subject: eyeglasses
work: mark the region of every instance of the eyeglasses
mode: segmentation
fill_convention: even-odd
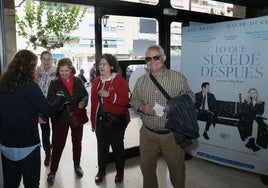
[[[145,60],[147,62],[151,62],[153,60],[157,61],[161,59],[159,58],[163,55],[155,55],[157,56],[150,57],[146,57]]]

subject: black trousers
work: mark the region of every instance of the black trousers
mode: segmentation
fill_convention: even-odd
[[[42,133],[42,142],[43,150],[44,150],[46,155],[50,155],[51,151],[50,135],[50,131],[51,133],[50,128],[49,117],[45,117],[47,121],[47,123],[45,124],[40,124]]]
[[[101,172],[105,172],[108,164],[109,158],[109,149],[111,145],[115,162],[117,172],[118,171],[123,171],[124,169],[125,161],[124,140],[125,128],[123,128],[119,130],[114,130],[105,128],[99,120],[97,123],[96,130],[98,157],[98,161],[99,171]]]
[[[258,125],[258,129],[256,143],[260,146],[267,149],[268,143],[268,125],[264,122],[262,118],[257,117],[256,119],[255,119]]]
[[[203,111],[199,110],[198,114],[197,116],[198,120],[206,121],[205,131],[209,131],[210,126],[212,125],[210,124],[214,124],[215,127],[216,117],[217,116],[209,111],[205,111],[207,110]]]
[[[23,183],[25,188],[39,188],[41,164],[40,147],[36,147],[27,157],[21,160],[17,161],[14,161],[7,159],[3,154],[2,157],[3,172],[4,178],[4,188],[18,188],[20,184],[22,176],[23,178]]]

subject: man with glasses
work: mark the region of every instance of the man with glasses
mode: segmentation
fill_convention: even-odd
[[[167,120],[167,115],[170,107],[167,104],[167,100],[154,83],[150,77],[150,73],[154,77],[170,96],[171,98],[179,95],[188,94],[194,102],[195,97],[188,84],[186,77],[181,73],[167,69],[164,63],[166,59],[166,56],[161,46],[157,45],[152,45],[146,51],[145,56],[148,72],[140,77],[137,81],[132,92],[131,103],[132,106],[135,111],[140,114],[142,121],[142,126],[140,130],[140,165],[143,176],[143,188],[152,187],[157,188],[158,184],[156,175],[157,161],[160,151],[165,159],[169,170],[172,185],[176,188],[181,188],[185,187],[185,164],[184,160],[185,152],[181,145],[177,145],[173,133],[170,129],[165,128],[165,124]]]
[[[47,94],[48,90],[51,80],[55,79],[56,77],[56,73],[57,67],[53,64],[53,60],[51,52],[47,51],[43,51],[45,52],[42,52],[40,57],[41,61],[41,65],[37,67],[38,74],[38,78],[37,81],[45,97],[47,97]],[[42,118],[45,123],[41,124],[42,136],[42,145],[45,152],[45,156],[44,165],[49,167],[51,155],[50,131],[49,117],[46,117],[41,115]]]

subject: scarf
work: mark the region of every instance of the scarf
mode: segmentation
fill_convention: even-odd
[[[47,96],[48,89],[51,81],[52,80],[56,78],[56,75],[57,67],[53,65],[48,70],[44,69],[44,67],[45,66],[42,65],[38,66],[37,71],[38,69],[38,79],[37,81],[42,91],[46,98]]]
[[[70,95],[72,96],[73,92],[74,77],[74,76],[71,72],[70,76],[70,80],[68,83],[68,81],[61,77],[60,78],[63,84],[66,88]]]

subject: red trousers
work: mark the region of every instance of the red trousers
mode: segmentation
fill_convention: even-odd
[[[56,123],[53,128],[53,145],[51,162],[50,171],[56,173],[59,165],[60,160],[66,141],[70,125],[69,126],[69,123],[62,124],[64,123]],[[73,156],[73,160],[74,166],[80,166],[80,162],[82,145],[81,140],[82,142],[83,130],[83,126],[80,126],[82,127],[72,129],[71,127],[71,132]]]

